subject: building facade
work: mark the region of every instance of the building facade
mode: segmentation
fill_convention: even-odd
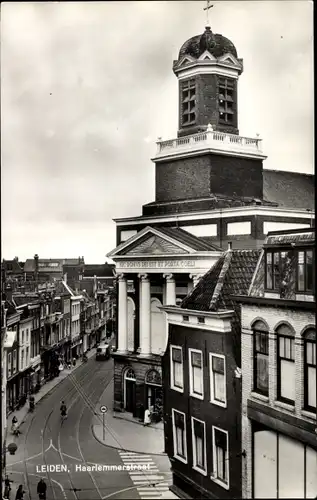
[[[242,487],[241,476],[241,354],[240,350],[241,336],[240,305],[231,298],[232,293],[247,293],[258,261],[259,250],[233,250],[229,249],[204,276],[193,290],[183,301],[180,307],[169,307],[163,308],[167,315],[169,334],[163,362],[164,420],[165,448],[172,465],[173,481],[172,490],[182,498],[241,498]]]
[[[245,452],[242,468],[243,498],[316,498],[317,489],[316,350],[315,255],[315,230],[310,230],[270,233],[265,243],[248,296],[241,298],[242,316],[242,448]]]
[[[261,138],[249,138],[239,135],[238,120],[238,82],[243,70],[243,63],[231,41],[207,27],[204,33],[191,38],[184,43],[173,66],[179,87],[179,124],[177,138],[165,141],[159,138],[157,155],[153,158],[155,165],[155,201],[143,206],[141,216],[115,220],[117,229],[117,247],[107,255],[116,263],[118,295],[118,328],[117,351],[114,355],[115,366],[114,408],[139,416],[148,405],[147,373],[155,373],[156,381],[161,379],[161,360],[167,336],[165,316],[159,307],[179,303],[222,254],[230,240],[234,248],[250,249],[261,248],[266,232],[277,225],[288,227],[308,227],[313,223],[314,191],[313,176],[265,170],[263,166],[264,156]]]

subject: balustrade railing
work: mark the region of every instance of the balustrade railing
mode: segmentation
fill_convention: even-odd
[[[206,132],[200,133],[185,137],[165,141],[159,140],[157,143],[158,148],[157,155],[159,156],[173,152],[177,153],[178,151],[203,148],[207,147],[224,150],[226,149],[230,150],[252,152],[256,154],[262,154],[262,139],[258,138],[251,138],[215,131],[211,129],[207,129]]]

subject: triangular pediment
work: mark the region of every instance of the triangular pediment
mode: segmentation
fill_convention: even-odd
[[[159,228],[157,229],[150,227],[146,227],[130,238],[126,241],[122,243],[106,256],[115,259],[116,257],[131,256],[144,256],[173,255],[184,255],[197,252],[194,248],[160,232]]]
[[[216,59],[210,52],[206,50],[199,58],[198,60],[201,61],[216,61]]]
[[[186,56],[179,62],[178,67],[180,67],[186,65],[190,63],[195,62],[195,59],[190,56]]]
[[[222,56],[218,59],[219,62],[223,62],[235,65],[240,67],[240,63],[239,62],[232,54],[228,53]]]

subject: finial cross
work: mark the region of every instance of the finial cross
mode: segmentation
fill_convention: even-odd
[[[215,5],[210,5],[211,1],[210,0],[206,0],[206,4],[207,4],[205,8],[203,10],[207,11],[206,12],[206,26],[208,27],[210,26],[209,21],[209,9],[210,9]]]

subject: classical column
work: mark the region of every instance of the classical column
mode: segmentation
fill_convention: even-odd
[[[166,305],[176,305],[176,288],[175,279],[173,275],[174,274],[164,274],[163,276],[166,280]]]
[[[121,274],[118,277],[118,338],[118,351],[123,352],[127,352],[128,342],[128,335],[127,312],[127,280],[125,275]]]
[[[193,287],[194,289],[202,277],[204,275],[200,274],[191,274],[189,275],[190,279],[192,279],[193,283]]]
[[[151,303],[150,284],[150,280],[148,274],[139,274],[138,276],[140,280],[141,285],[140,292],[140,326],[139,324],[140,332],[140,355],[146,356],[150,354],[151,346]]]

